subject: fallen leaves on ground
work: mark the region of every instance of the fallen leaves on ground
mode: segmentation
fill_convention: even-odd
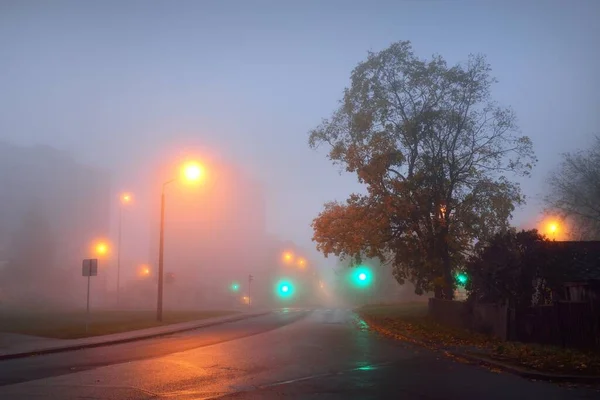
[[[499,345],[493,349],[490,355],[493,359],[519,365],[528,368],[548,372],[564,374],[583,375],[600,375],[600,354],[591,352],[585,352],[572,349],[567,349],[549,346],[530,344],[507,342]]]
[[[503,342],[495,338],[475,332],[449,327],[435,322],[428,317],[426,304],[419,306],[411,305],[393,305],[363,307],[357,311],[371,329],[387,336],[417,344],[432,349],[452,350],[477,354],[500,362],[547,373],[558,373],[568,375],[600,375],[600,354],[556,347],[510,342]]]

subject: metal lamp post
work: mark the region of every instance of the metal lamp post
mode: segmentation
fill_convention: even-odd
[[[119,213],[118,232],[117,255],[117,308],[120,304],[120,275],[121,253],[122,231],[122,216],[123,206],[131,201],[131,194],[124,194],[120,196]]]
[[[164,278],[164,226],[165,204],[165,189],[167,185],[177,180],[179,180],[176,178],[163,182],[161,194],[161,204],[160,227],[159,250],[158,273],[157,313],[157,321],[162,322],[163,318],[163,300]],[[184,178],[189,181],[195,181],[201,178],[203,171],[202,167],[194,163],[184,166],[183,171]]]

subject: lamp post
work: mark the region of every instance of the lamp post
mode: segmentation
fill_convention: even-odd
[[[163,298],[164,276],[164,267],[163,263],[164,259],[164,226],[165,204],[165,189],[167,185],[178,180],[178,178],[174,178],[163,183],[161,193],[160,229],[159,248],[158,273],[157,313],[157,321],[161,322],[163,318]],[[191,163],[184,166],[182,171],[184,179],[188,181],[197,181],[203,174],[203,170],[201,166],[195,163]]]
[[[132,199],[131,194],[125,193],[120,196],[119,214],[118,231],[117,256],[117,308],[120,304],[120,274],[121,252],[122,230],[122,216],[123,206],[130,203]]]

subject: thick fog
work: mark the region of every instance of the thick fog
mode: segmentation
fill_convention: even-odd
[[[198,182],[175,181],[165,186],[165,221],[164,240],[165,308],[236,308],[248,306],[246,296],[258,307],[287,306],[276,294],[277,283],[285,279],[297,284],[296,305],[315,306],[415,299],[412,285],[398,286],[388,269],[377,267],[379,282],[386,282],[374,299],[340,285],[338,259],[322,257],[313,244],[311,223],[327,201],[344,200],[351,194],[366,191],[354,175],[341,171],[326,157],[326,149],[309,149],[307,134],[336,108],[353,68],[371,52],[381,50],[398,40],[411,40],[420,57],[440,54],[451,64],[465,60],[470,53],[485,53],[499,81],[493,98],[515,109],[521,130],[532,139],[539,162],[531,177],[519,181],[529,202],[514,212],[513,226],[534,228],[542,218],[545,181],[561,153],[585,147],[600,125],[598,89],[587,80],[600,68],[596,39],[599,35],[596,2],[565,9],[563,2],[500,2],[384,2],[378,3],[245,1],[117,2],[30,2],[8,1],[0,3],[0,307],[84,308],[88,280],[82,276],[82,259],[99,258],[99,275],[91,278],[91,305],[96,308],[116,308],[119,280],[119,307],[151,309],[156,306],[161,191],[165,182],[179,177],[182,165],[192,160],[202,165],[204,173]]]

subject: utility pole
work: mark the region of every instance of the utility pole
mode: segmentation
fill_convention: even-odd
[[[253,279],[253,276],[250,274],[249,273],[248,280],[248,305],[250,308],[251,304],[251,283]]]
[[[118,236],[117,259],[117,307],[121,306],[120,305],[120,275],[121,253],[122,231],[122,211],[123,207],[121,203],[119,206],[119,211],[118,232]]]
[[[164,188],[165,184],[162,191],[161,198],[160,230],[159,247],[159,255],[158,278],[158,285],[157,308],[157,321],[162,322],[163,314],[163,282],[164,268],[163,264],[164,254],[164,225],[165,203],[165,199]]]

